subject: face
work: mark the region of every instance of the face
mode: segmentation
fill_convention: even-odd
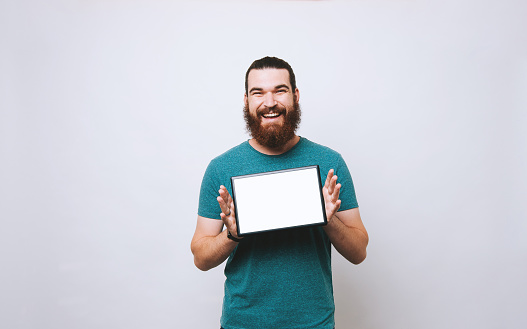
[[[300,109],[298,101],[299,95],[298,89],[292,91],[289,79],[289,72],[285,69],[264,69],[260,70],[250,70],[248,77],[248,93],[244,98],[245,103],[244,112],[244,116],[247,128],[251,135],[259,144],[272,148],[283,146],[295,136],[295,132],[300,122]]]

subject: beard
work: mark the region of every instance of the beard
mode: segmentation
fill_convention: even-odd
[[[271,110],[275,113],[278,113],[284,116],[283,124],[276,124],[262,125],[262,116],[270,112],[269,110],[258,110],[255,116],[252,115],[249,110],[248,104],[246,102],[243,111],[246,124],[246,129],[250,134],[259,144],[269,148],[275,148],[282,147],[294,137],[301,120],[301,112],[299,103],[295,101],[294,102],[292,107],[276,107]]]

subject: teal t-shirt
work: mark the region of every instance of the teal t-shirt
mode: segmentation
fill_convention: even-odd
[[[290,328],[306,329],[311,328],[334,328],[334,305],[331,268],[331,244],[322,227],[304,227],[249,235],[242,240],[228,258],[224,271],[226,278],[221,324],[224,329],[240,329],[257,328],[261,329]],[[220,219],[221,210],[216,200],[220,185],[224,185],[232,193],[230,178],[236,176],[319,164],[322,184],[324,184],[328,171],[333,168],[342,186],[340,194],[341,204],[340,211],[358,207],[351,176],[344,161],[339,153],[301,137],[299,142],[286,153],[278,155],[266,155],[257,151],[246,141],[212,160],[205,173],[201,187],[198,215],[213,219]],[[272,194],[268,199],[261,202],[272,202]]]

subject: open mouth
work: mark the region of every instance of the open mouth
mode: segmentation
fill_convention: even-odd
[[[276,118],[282,115],[280,114],[282,113],[270,112],[272,113],[263,114],[261,115],[265,118],[269,119]]]

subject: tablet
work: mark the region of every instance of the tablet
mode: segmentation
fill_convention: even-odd
[[[289,169],[231,177],[233,197],[238,236],[297,227],[325,225],[327,221],[320,177],[319,165]]]

